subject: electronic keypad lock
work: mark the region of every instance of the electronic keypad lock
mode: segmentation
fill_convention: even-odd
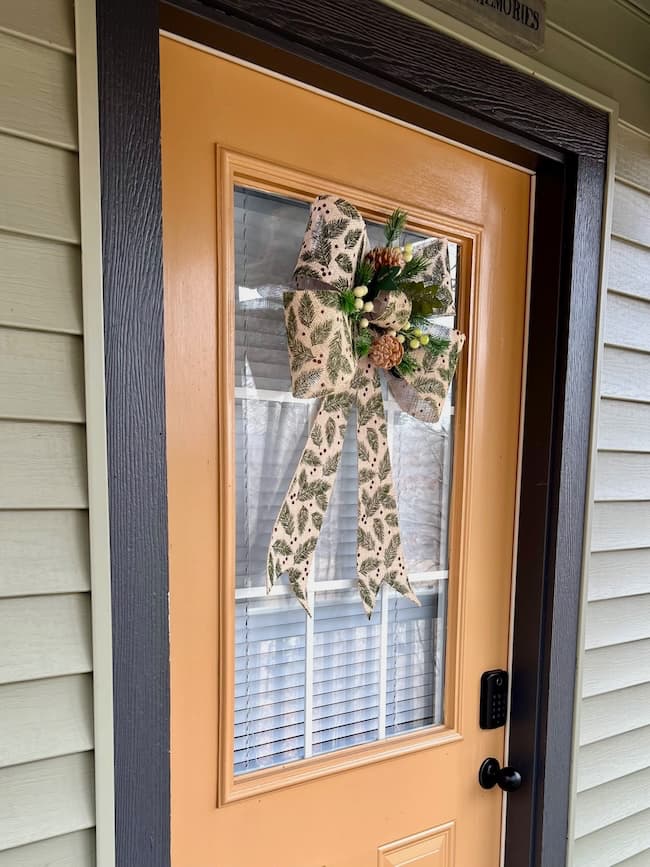
[[[508,673],[503,670],[493,670],[483,673],[481,680],[480,715],[480,729],[494,729],[505,725],[507,717],[508,697]]]

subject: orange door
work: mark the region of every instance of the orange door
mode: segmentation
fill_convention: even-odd
[[[228,59],[163,37],[162,64],[167,433],[171,604],[171,711],[172,861],[175,867],[359,867],[406,864],[421,867],[498,867],[501,847],[502,791],[479,788],[477,770],[487,755],[504,759],[504,728],[479,728],[480,677],[488,669],[507,668],[518,463],[531,177],[523,172],[368,111]],[[356,204],[371,228],[399,205],[409,211],[408,236],[417,243],[447,237],[459,328],[468,335],[450,402],[437,425],[424,425],[389,406],[389,432],[406,558],[421,608],[385,589],[371,621],[364,617],[349,565],[356,538],[355,462],[343,456],[309,587],[315,617],[308,618],[284,584],[264,595],[265,556],[273,521],[305,441],[313,406],[291,397],[281,295],[297,256],[309,203],[319,193],[337,194]]]

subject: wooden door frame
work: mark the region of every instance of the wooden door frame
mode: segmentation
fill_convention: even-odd
[[[506,867],[553,867],[565,863],[584,524],[609,120],[608,115],[374,0],[246,0],[137,0],[97,0],[100,143],[102,190],[105,336],[113,616],[116,838],[117,867],[165,867],[170,864],[168,588],[160,155],[159,32],[161,28],[289,75],[530,168],[537,173],[527,377],[513,647],[513,702],[509,742],[510,761],[524,773],[525,786],[509,799],[506,824]]]

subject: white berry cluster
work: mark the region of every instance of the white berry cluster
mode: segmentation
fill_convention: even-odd
[[[354,287],[353,292],[355,299],[354,305],[356,310],[366,312],[368,313],[374,311],[374,305],[372,301],[368,301],[364,302],[363,299],[368,293],[368,287],[364,285]],[[369,324],[368,319],[364,317],[359,320],[359,324],[361,328],[367,328]]]

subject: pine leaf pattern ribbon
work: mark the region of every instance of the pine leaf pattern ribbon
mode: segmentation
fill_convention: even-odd
[[[274,527],[268,554],[266,587],[268,593],[283,572],[287,574],[292,589],[300,604],[310,613],[307,590],[308,580],[320,531],[329,502],[341,454],[353,397],[351,393],[329,395],[322,400],[296,471],[289,487]]]
[[[366,359],[359,359],[353,385],[357,410],[358,502],[357,558],[358,588],[366,615],[371,616],[381,584],[385,582],[414,602],[419,604],[408,579],[400,537],[398,516],[387,437],[387,427],[380,381],[377,369]]]
[[[364,610],[371,617],[381,585],[385,583],[419,605],[408,578],[402,546],[387,436],[387,426],[379,373],[367,358],[355,359],[349,320],[339,305],[340,293],[352,287],[356,266],[367,244],[366,225],[355,207],[340,197],[320,196],[313,202],[294,277],[297,289],[284,294],[285,319],[294,397],[322,399],[295,473],[274,524],[268,552],[266,585],[268,593],[284,573],[300,604],[310,613],[308,583],[317,543],[332,492],[352,407],[356,407],[358,476],[357,582]],[[460,332],[439,328],[446,350],[433,353],[422,346],[416,370],[401,378],[388,376],[389,388],[402,409],[425,421],[437,421],[465,338]],[[382,301],[374,321],[382,328],[399,328],[408,318],[411,303],[399,292]],[[440,256],[446,257],[446,242],[441,241],[435,251],[435,268],[440,269]]]

